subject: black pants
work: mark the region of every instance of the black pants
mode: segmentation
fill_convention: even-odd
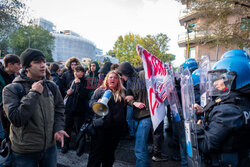
[[[119,130],[118,128],[117,130],[113,129],[106,129],[96,128],[96,135],[92,136],[91,139],[91,147],[89,156],[88,163],[87,167],[100,167],[102,163],[102,167],[112,167],[115,159],[114,154],[120,139],[121,133],[121,129]]]
[[[65,115],[65,130],[68,135],[71,136],[71,133],[73,129],[77,135],[84,121],[83,116],[82,116],[79,114],[71,113],[69,113]],[[65,146],[69,146],[70,138],[66,138],[65,136],[64,140],[65,138],[64,142],[65,140]]]
[[[163,134],[163,127],[164,125],[163,121],[162,121],[153,133],[153,156],[161,156],[161,150],[163,142],[164,137]]]

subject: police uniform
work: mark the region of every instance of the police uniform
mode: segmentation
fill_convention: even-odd
[[[250,101],[250,97],[241,93],[232,92],[228,96],[221,98],[220,97],[208,104],[208,106],[212,104],[211,108],[205,110],[205,121],[204,138],[199,143],[199,148],[201,152],[209,156],[212,166],[229,166],[231,163],[231,166],[240,166],[245,167],[250,166],[248,159],[248,152],[250,135],[249,122]]]
[[[249,117],[250,113],[250,61],[249,55],[245,51],[238,49],[234,49],[225,53],[219,61],[214,65],[213,70],[208,71],[209,89],[210,96],[217,97],[205,106],[203,110],[205,114],[204,123],[204,128],[201,140],[199,142],[199,149],[205,156],[208,156],[209,161],[208,166],[235,167],[249,167],[250,165],[248,154],[249,154],[250,142],[250,121]]]

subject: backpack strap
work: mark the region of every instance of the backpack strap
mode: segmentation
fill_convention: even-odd
[[[46,83],[49,89],[52,93],[54,97],[54,100],[56,96],[56,92],[57,86],[55,84],[50,81],[46,82]]]
[[[29,92],[26,92],[24,87],[23,84],[19,83],[12,83],[13,88],[17,91],[17,94],[19,98],[20,99],[28,93]]]

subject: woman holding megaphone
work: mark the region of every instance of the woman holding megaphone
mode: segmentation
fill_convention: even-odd
[[[124,101],[125,95],[125,91],[123,86],[121,82],[121,79],[119,75],[116,71],[110,71],[106,76],[102,84],[94,93],[89,103],[95,113],[93,120],[93,124],[95,128],[95,134],[92,135],[91,140],[91,147],[88,162],[88,167],[101,167],[101,163],[103,167],[112,167],[115,159],[114,154],[120,139],[126,119],[125,114],[126,108],[125,99]]]

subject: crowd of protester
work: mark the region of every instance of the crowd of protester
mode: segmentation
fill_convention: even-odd
[[[46,64],[45,57],[41,51],[28,48],[19,56],[12,54],[5,55],[0,69],[1,115],[0,137],[2,141],[2,149],[11,148],[5,157],[1,155],[0,164],[4,166],[29,167],[38,166],[55,167],[57,163],[57,146],[60,145],[62,153],[66,155],[70,148],[70,142],[74,142],[72,136],[77,136],[82,130],[83,125],[87,124],[89,133],[87,137],[91,145],[89,153],[88,167],[112,167],[115,160],[115,151],[121,138],[124,137],[135,142],[136,167],[151,167],[151,162],[148,147],[148,139],[152,137],[152,161],[168,161],[168,156],[162,153],[163,136],[164,130],[173,132],[169,145],[179,150],[179,154],[171,155],[171,160],[180,161],[180,166],[184,167],[189,165],[186,146],[184,122],[176,124],[168,99],[164,102],[166,110],[166,117],[154,132],[152,128],[147,91],[144,71],[142,67],[138,68],[133,67],[129,62],[123,62],[119,65],[108,62],[102,65],[95,61],[89,63],[87,68],[82,65],[77,57],[69,58],[64,67],[56,63]],[[248,145],[246,140],[242,140],[242,135],[249,136],[249,132],[242,130],[240,125],[244,124],[242,115],[237,113],[239,109],[226,103],[217,105],[217,113],[221,105],[225,105],[238,119],[234,120],[227,118],[228,123],[213,121],[214,115],[207,115],[207,128],[203,132],[205,139],[200,142],[201,151],[208,155],[218,153],[224,145],[222,142],[226,142],[226,146],[241,141],[246,146],[244,150],[241,144],[228,152],[233,153],[239,153],[236,166],[248,166]],[[182,65],[182,69],[188,69],[193,76],[196,108],[200,119],[204,119],[200,112],[204,109],[200,106],[199,78],[198,63],[193,59],[188,59]],[[101,99],[106,90],[112,90],[111,97],[107,104],[109,111],[107,115],[101,117],[92,110],[93,105]],[[248,90],[250,81],[249,77],[244,86],[245,94],[235,88],[233,96],[242,98],[244,102],[249,100]],[[180,103],[182,103],[180,80],[175,74],[175,84]],[[239,58],[249,63],[249,56],[244,52],[246,57]],[[228,135],[234,135],[234,139],[227,141]],[[232,53],[228,56],[238,56],[242,53]],[[209,109],[215,112],[216,103]],[[223,120],[227,115],[223,113],[219,119]],[[229,127],[230,123],[235,121],[237,125]],[[243,109],[249,110],[245,102]],[[237,72],[237,79],[243,74]],[[220,130],[214,131],[212,126],[214,126]],[[223,56],[219,63],[224,61]],[[215,140],[217,134],[220,138]],[[223,128],[226,123],[227,129]],[[238,148],[243,149],[240,153]],[[234,128],[238,129],[237,134]]]

